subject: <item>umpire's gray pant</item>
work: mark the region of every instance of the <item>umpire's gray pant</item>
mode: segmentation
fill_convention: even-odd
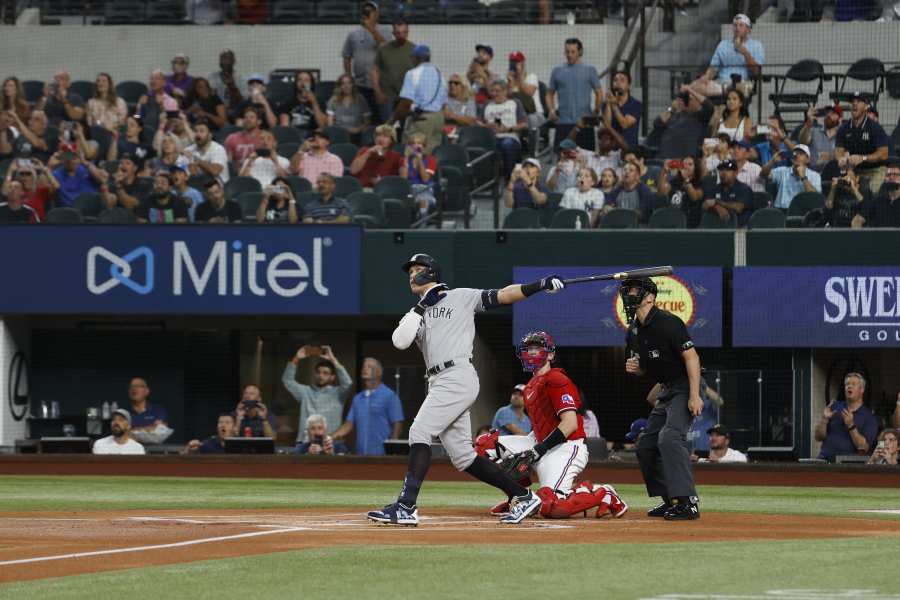
[[[647,490],[649,496],[686,497],[696,496],[692,467],[686,441],[686,435],[691,425],[693,418],[687,406],[689,397],[689,383],[685,380],[663,391],[648,418],[648,424],[638,440],[636,452]]]

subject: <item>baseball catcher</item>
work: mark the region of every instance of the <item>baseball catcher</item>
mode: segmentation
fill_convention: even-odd
[[[553,367],[556,347],[550,334],[540,331],[525,335],[516,350],[524,369],[534,374],[523,391],[526,410],[532,422],[533,432],[524,436],[500,436],[496,430],[481,436],[476,440],[476,453],[493,459],[513,479],[527,486],[531,483],[531,472],[535,472],[541,487],[536,494],[541,500],[540,514],[546,518],[566,518],[596,508],[595,517],[611,516],[620,517],[625,514],[628,508],[611,485],[599,485],[585,480],[573,486],[575,479],[587,465],[588,453],[584,440],[583,418],[575,410],[581,406],[580,396],[576,386],[562,369]],[[502,502],[491,509],[491,514],[503,514],[508,508],[508,502]]]

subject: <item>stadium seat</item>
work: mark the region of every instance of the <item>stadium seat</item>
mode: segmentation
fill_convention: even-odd
[[[77,209],[68,207],[58,207],[49,211],[46,215],[45,222],[55,224],[71,224],[82,223],[84,220],[82,215]]]
[[[352,176],[335,177],[335,185],[336,185],[334,194],[338,197],[348,199],[351,194],[362,191],[362,185],[356,177]]]
[[[487,18],[490,23],[497,23],[520,24],[526,21],[526,16],[524,10],[524,3],[519,1],[510,1],[506,2],[499,2],[488,7]]]
[[[97,222],[101,224],[131,224],[136,223],[136,218],[132,212],[122,207],[113,207],[115,208],[102,210],[98,217]]]
[[[316,192],[310,191],[295,193],[295,198],[297,201],[298,209],[302,209],[306,205],[310,203],[318,201],[320,199],[320,195]]]
[[[771,207],[773,202],[773,197],[767,192],[753,192],[753,210]]]
[[[83,99],[86,104],[89,99],[94,97],[96,88],[95,87],[95,83],[91,81],[81,80],[76,80],[71,83],[70,92],[75,93]]]
[[[316,81],[316,97],[324,111],[328,101],[332,96],[337,81],[330,80]]]
[[[678,206],[666,206],[655,210],[651,215],[647,226],[652,229],[684,229],[687,225],[685,212]]]
[[[379,225],[375,217],[371,215],[363,214],[355,214],[351,216],[351,223],[361,225],[366,229],[373,229],[378,228]]]
[[[148,87],[144,82],[131,80],[126,80],[115,85],[116,94],[125,101],[128,105],[132,107],[137,104],[141,96],[147,93]]]
[[[208,185],[212,179],[212,177],[206,174],[191,175],[188,180],[188,186],[193,188],[203,193]]]
[[[277,154],[281,156],[290,160],[297,152],[301,145],[301,143],[295,142],[286,142],[277,144]]]
[[[96,141],[98,145],[98,151],[97,160],[102,160],[107,157],[110,146],[113,142],[113,137],[111,132],[104,127],[95,125],[89,128],[90,139]]]
[[[411,226],[412,220],[412,212],[408,204],[400,200],[392,199],[383,199],[383,205],[385,216],[384,227],[391,229],[407,229]]]
[[[43,95],[44,86],[46,85],[44,81],[30,80],[21,81],[26,100],[33,104],[39,100]]]
[[[486,18],[485,6],[476,0],[457,0],[459,1],[449,3],[445,6],[444,17],[447,22],[453,24],[483,24]]]
[[[236,132],[241,131],[241,128],[231,124],[227,124],[214,133],[214,140],[218,143],[224,145],[225,141],[229,135]]]
[[[113,2],[106,2],[104,10],[104,21],[106,25],[137,24],[144,20],[146,12],[146,3],[142,0],[117,0]]]
[[[279,144],[291,142],[301,144],[304,140],[304,133],[300,130],[296,128],[287,126],[277,126],[271,129],[271,132]]]
[[[629,209],[619,208],[615,208],[605,215],[601,220],[599,224],[599,229],[629,229],[636,228],[638,224],[638,215],[636,211]]]
[[[376,227],[381,227],[385,221],[385,212],[383,200],[377,195],[370,192],[359,191],[353,193],[346,197],[354,217],[358,215],[366,215],[372,217]]]
[[[587,229],[591,229],[591,223],[590,216],[586,211],[579,209],[560,209],[554,215],[549,227],[551,229],[574,229],[578,228]]]
[[[439,168],[439,184],[435,189],[437,195],[438,205],[437,217],[439,228],[444,218],[450,216],[459,216],[463,218],[464,227],[468,230],[472,213],[472,200],[467,175],[457,167],[450,165]]]
[[[541,226],[545,228],[551,227],[550,225],[556,212],[559,210],[559,206],[563,196],[563,194],[554,192],[547,192],[547,202],[539,209]]]
[[[885,68],[883,62],[876,58],[865,58],[857,61],[851,65],[845,74],[835,76],[839,82],[837,91],[830,94],[832,100],[845,103],[849,102],[855,90],[846,88],[848,81],[852,80],[866,82],[871,82],[871,92],[865,92],[865,96],[869,98],[873,105],[877,106],[879,95],[884,90]]]
[[[349,167],[359,150],[357,146],[351,143],[339,143],[330,145],[329,151],[340,157],[345,168],[345,172]]]
[[[524,207],[513,209],[504,219],[502,229],[538,229],[541,227],[539,211],[532,208]]]
[[[299,201],[298,195],[305,192],[312,192],[312,184],[305,178],[297,176],[290,176],[285,178],[285,179],[289,184],[294,195]]]
[[[242,176],[237,176],[229,179],[225,186],[225,193],[226,199],[235,200],[243,193],[248,192],[262,192],[262,187],[258,180],[252,177]]]
[[[144,20],[144,23],[154,25],[179,25],[188,23],[185,7],[185,3],[181,0],[153,0],[148,2]]]
[[[330,144],[351,143],[350,133],[346,130],[337,126],[325,126],[324,130],[328,135],[330,139]]]
[[[439,166],[452,165],[465,170],[468,161],[468,155],[464,146],[457,144],[443,144],[438,146],[434,149],[433,154]]]
[[[825,201],[824,195],[818,192],[801,192],[792,199],[788,208],[787,217],[787,227],[799,227],[803,221],[803,217],[810,211],[824,207]]]
[[[295,87],[294,83],[275,79],[277,80],[270,80],[266,85],[266,90],[265,94],[266,98],[275,111],[276,110],[291,100],[295,94]]]
[[[99,215],[105,208],[105,204],[101,196],[95,193],[83,193],[76,197],[73,202],[73,206],[82,216],[85,221],[92,221],[97,219]]]
[[[737,219],[736,215],[733,211],[729,211],[729,217],[723,220],[715,211],[704,211],[698,226],[701,229],[735,229],[737,226]]]
[[[317,4],[317,21],[325,23],[357,23],[359,19],[359,12],[358,14],[359,3],[351,0],[328,0]]]
[[[761,208],[753,212],[747,224],[748,229],[771,229],[784,228],[786,224],[786,218],[784,212],[776,208]]]
[[[314,0],[275,0],[272,4],[269,23],[274,24],[301,24],[314,22],[316,19],[316,8]]]
[[[374,192],[384,199],[389,198],[400,199],[410,203],[411,199],[411,185],[407,179],[397,176],[388,176],[380,179],[374,186]]]
[[[258,191],[242,192],[234,199],[241,207],[242,214],[244,222],[256,222],[256,212],[259,207],[262,198],[264,194]]]
[[[812,59],[807,59],[798,62],[791,66],[785,75],[781,76],[775,75],[764,77],[764,81],[770,78],[774,82],[775,92],[768,95],[770,100],[774,104],[776,113],[800,112],[804,114],[809,105],[816,105],[823,88],[826,77],[823,66],[819,61]],[[788,81],[800,82],[806,84],[804,92],[790,92],[786,89]],[[818,82],[814,93],[807,90],[811,82]]]
[[[428,23],[435,23],[443,21],[443,12],[439,0],[417,0],[405,4],[403,12],[405,18],[408,22],[417,24]]]

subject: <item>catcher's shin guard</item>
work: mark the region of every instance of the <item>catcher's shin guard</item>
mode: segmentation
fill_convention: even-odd
[[[537,492],[542,501],[540,513],[544,518],[567,518],[580,513],[586,514],[589,509],[597,508],[595,516],[600,517],[610,514],[617,517],[621,516],[627,511],[627,507],[610,486],[595,485],[588,480],[577,485],[573,491],[564,498],[560,498],[554,491],[547,487],[543,487]]]

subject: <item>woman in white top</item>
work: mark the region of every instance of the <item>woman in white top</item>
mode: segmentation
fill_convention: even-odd
[[[606,212],[605,207],[605,197],[603,192],[595,187],[598,181],[596,173],[590,168],[584,167],[579,170],[576,181],[578,186],[566,190],[560,203],[560,209],[579,209],[588,212],[591,220],[590,227],[596,227],[602,214]]]
[[[753,125],[748,112],[744,96],[738,90],[732,89],[727,92],[725,104],[716,107],[710,121],[710,137],[716,137],[720,134],[727,134],[733,140],[750,139]]]
[[[125,101],[117,96],[111,76],[106,73],[100,73],[97,77],[95,83],[95,97],[88,100],[87,111],[88,125],[93,126],[101,126],[112,132],[116,131],[125,123],[128,111]]]

